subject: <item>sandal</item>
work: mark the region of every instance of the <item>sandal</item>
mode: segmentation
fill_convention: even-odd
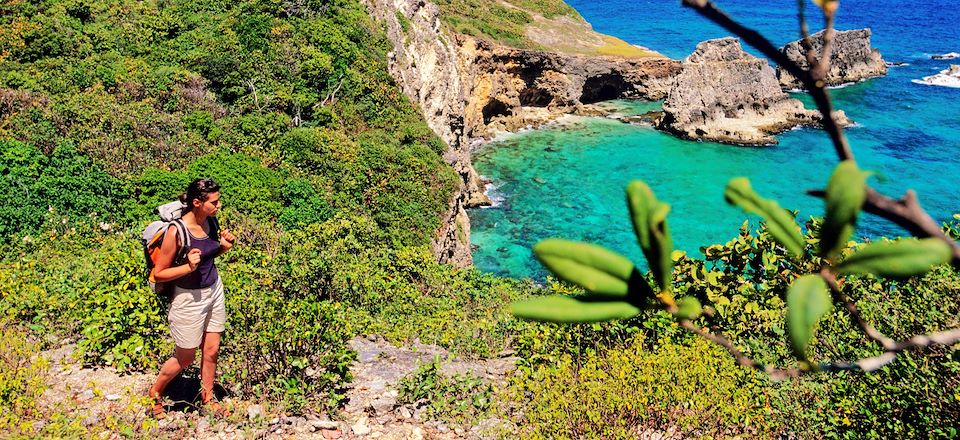
[[[232,413],[229,409],[214,399],[212,399],[202,404],[203,412],[207,414],[214,415],[225,418],[230,416]]]
[[[162,419],[166,417],[166,411],[162,400],[162,396],[158,394],[155,396],[152,390],[148,390],[148,398],[151,402],[151,408],[149,411],[152,416],[158,420]]]

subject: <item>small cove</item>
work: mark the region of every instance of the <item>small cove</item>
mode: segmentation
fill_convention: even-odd
[[[543,278],[546,274],[529,249],[543,238],[558,237],[601,244],[642,262],[627,215],[623,189],[631,179],[643,179],[672,209],[669,219],[676,247],[699,256],[699,247],[731,239],[747,216],[723,202],[723,188],[730,178],[747,175],[760,195],[778,200],[782,206],[800,211],[800,219],[822,214],[822,201],[804,194],[805,190],[823,187],[836,160],[828,138],[818,129],[800,128],[779,135],[780,145],[765,147],[744,147],[678,139],[643,125],[627,124],[611,118],[569,117],[546,128],[511,135],[482,147],[474,159],[478,171],[494,181],[489,192],[497,205],[470,211],[475,265],[482,270],[505,276]],[[923,127],[922,115],[864,114],[856,113],[857,125],[847,131],[862,167],[879,172],[869,183],[889,195],[899,196],[909,187],[919,192],[922,203],[937,220],[946,220],[957,208],[951,178],[960,170],[958,128],[947,123],[935,129]],[[863,95],[876,87],[869,81],[831,91],[841,108],[865,107]],[[865,237],[901,235],[897,226],[865,214],[856,232]],[[611,102],[625,114],[640,114],[659,107],[659,103],[636,101]],[[756,218],[751,218],[752,227],[757,227]]]
[[[822,202],[804,194],[807,189],[822,188],[837,159],[824,132],[806,127],[780,134],[778,146],[746,147],[680,140],[645,126],[626,124],[614,119],[571,117],[547,128],[511,135],[483,146],[474,156],[475,168],[494,182],[491,195],[499,205],[470,211],[475,265],[482,270],[505,276],[543,278],[546,274],[529,249],[543,238],[559,237],[601,244],[643,262],[626,213],[624,188],[631,179],[645,180],[661,199],[673,205],[669,220],[677,248],[699,255],[699,247],[731,239],[747,216],[724,203],[722,192],[731,177],[748,176],[761,196],[777,199],[786,208],[800,210],[799,219],[822,214]],[[837,29],[872,28],[872,43],[889,63],[903,63],[885,76],[831,90],[835,105],[857,123],[846,132],[861,167],[878,173],[868,182],[889,196],[900,197],[907,188],[916,189],[922,206],[940,222],[960,210],[955,188],[960,166],[960,89],[924,85],[911,82],[947,68],[952,60],[935,60],[930,55],[960,52],[960,9],[946,0],[905,4],[891,0],[844,0],[838,15]],[[699,41],[730,35],[676,2],[610,0],[571,0],[567,1],[597,30],[682,60]],[[796,1],[785,0],[758,3],[744,0],[723,0],[718,6],[780,45],[797,38]],[[856,232],[863,237],[904,235],[896,225],[864,214]],[[636,115],[659,107],[659,103],[615,102]],[[808,3],[810,28],[817,29],[816,8]],[[812,107],[804,94],[792,94]],[[755,229],[758,219],[749,217]]]

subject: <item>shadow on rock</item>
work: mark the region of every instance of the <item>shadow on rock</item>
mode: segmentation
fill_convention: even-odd
[[[164,394],[173,404],[166,408],[169,411],[196,412],[202,407],[200,392],[201,388],[200,383],[200,379],[197,374],[181,374],[174,378],[167,387]],[[214,395],[217,400],[222,400],[228,396],[227,391],[220,384],[215,384],[213,390]]]

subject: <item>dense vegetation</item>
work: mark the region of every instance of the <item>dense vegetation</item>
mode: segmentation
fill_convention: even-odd
[[[137,236],[157,205],[172,199],[195,176],[211,176],[222,183],[225,202],[220,222],[237,232],[240,245],[219,263],[228,289],[228,327],[221,356],[221,381],[234,396],[270,402],[292,412],[334,410],[340,402],[353,356],[345,341],[355,334],[378,333],[397,343],[415,337],[472,357],[494,356],[510,346],[520,356],[519,372],[504,389],[493,390],[469,376],[443,379],[430,364],[402,382],[405,399],[431,399],[430,415],[462,423],[495,413],[517,424],[519,434],[531,437],[632,437],[642,429],[675,429],[690,435],[753,435],[763,438],[791,432],[803,437],[955,436],[960,415],[960,364],[956,348],[940,348],[905,358],[873,375],[850,373],[776,383],[735,365],[727,355],[677,330],[666,314],[649,312],[628,321],[598,325],[562,326],[515,322],[504,308],[512,299],[571,289],[557,283],[545,287],[436,264],[427,245],[457,180],[441,159],[442,145],[386,73],[387,40],[357,1],[264,1],[160,0],[156,1],[0,0],[0,305],[0,434],[86,437],[95,434],[36,404],[48,366],[36,352],[72,341],[85,364],[152,373],[171,349],[162,301],[146,288]],[[706,260],[676,254],[675,288],[716,307],[718,314],[704,320],[760,359],[787,361],[789,351],[768,348],[783,334],[782,292],[795,268],[764,232],[745,227],[731,242],[705,248]],[[888,334],[898,337],[957,324],[960,277],[946,266],[923,277],[902,282],[864,278],[850,284],[866,315]],[[822,358],[860,356],[873,350],[837,315],[827,320],[812,348]],[[557,3],[519,2],[552,15],[571,12]],[[150,426],[110,426],[143,436]],[[476,16],[467,24],[498,23],[490,17]],[[458,8],[464,11],[498,12],[496,8]]]
[[[222,356],[222,375],[227,388],[238,396],[263,396],[295,410],[335,408],[353,356],[344,343],[354,333],[379,332],[397,341],[419,336],[478,356],[501,350],[504,338],[497,335],[508,316],[500,308],[522,284],[436,264],[427,247],[456,184],[457,176],[440,158],[444,147],[386,73],[386,36],[358,2],[64,1],[27,2],[13,0],[0,3],[0,192],[6,202],[0,209],[0,315],[3,328],[27,330],[41,341],[76,340],[81,358],[89,365],[108,365],[123,371],[152,371],[171,350],[162,301],[147,290],[137,235],[155,216],[154,207],[176,197],[191,179],[204,175],[220,181],[226,202],[220,223],[236,232],[242,245],[222,262],[231,310]],[[0,432],[17,425],[16,419],[4,419]],[[5,385],[1,393],[21,393]]]
[[[529,339],[520,339],[523,375],[513,380],[513,398],[523,397],[526,406],[519,424],[533,437],[563,436],[628,438],[645,429],[673,430],[686,435],[744,435],[768,438],[789,432],[805,437],[856,438],[955,438],[960,418],[960,346],[934,348],[910,354],[875,373],[849,372],[808,376],[774,383],[764,374],[738,366],[724,350],[679,328],[671,315],[664,311],[647,311],[632,319],[609,324],[547,325]],[[712,316],[700,318],[697,323],[722,333],[747,353],[765,363],[796,364],[789,345],[782,342],[786,332],[784,298],[788,283],[807,268],[797,265],[813,256],[819,219],[807,223],[805,257],[795,258],[775,242],[765,227],[753,232],[745,222],[738,236],[727,243],[704,247],[705,260],[674,252],[674,291],[679,295],[692,295],[716,310]],[[960,325],[960,305],[955,301],[960,288],[960,275],[946,264],[921,277],[898,281],[866,277],[850,278],[842,289],[855,298],[865,318],[891,337],[904,338]],[[854,328],[843,310],[834,310],[823,322],[811,347],[811,357],[828,360],[857,358],[879,354],[882,350]],[[947,226],[956,240],[958,221]]]
[[[569,16],[577,20],[583,20],[576,11],[561,0],[509,0],[502,2],[486,2],[479,0],[437,0],[437,4],[441,8],[443,20],[453,32],[479,37],[516,47],[538,49],[538,45],[529,40],[525,34],[525,26],[533,22],[532,12],[550,18],[561,16]]]

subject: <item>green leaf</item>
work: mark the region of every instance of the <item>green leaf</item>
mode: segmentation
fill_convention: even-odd
[[[787,317],[786,321],[793,350],[798,359],[807,360],[806,349],[813,334],[814,327],[818,320],[832,309],[832,304],[826,283],[819,275],[806,275],[795,280],[788,289],[787,296]]]
[[[576,322],[595,322],[630,318],[640,313],[641,309],[625,301],[603,301],[595,296],[570,296],[554,295],[516,302],[511,305],[511,311],[517,317],[530,320],[567,323]]]
[[[752,188],[748,179],[744,177],[731,179],[725,188],[724,197],[728,203],[738,206],[746,212],[757,215],[763,218],[771,235],[787,249],[794,256],[802,255],[804,247],[804,241],[799,226],[790,212],[779,205],[777,201],[765,199],[756,194]]]
[[[897,278],[908,277],[923,274],[934,266],[948,262],[952,257],[952,247],[938,238],[926,238],[924,239],[904,239],[896,241],[871,243],[864,246],[853,254],[847,257],[837,268],[840,274],[874,274],[882,276]]]
[[[643,181],[631,181],[627,187],[627,200],[631,218],[638,241],[661,291],[669,292],[672,285],[673,259],[672,260],[673,244],[666,219],[670,209],[670,205],[658,201],[650,188]]]
[[[678,302],[678,309],[674,316],[680,319],[686,319],[693,320],[699,318],[702,313],[702,308],[701,304],[697,298],[688,296],[681,298]]]
[[[596,245],[559,239],[547,239],[534,246],[533,251],[540,262],[559,278],[577,285],[594,294],[614,298],[626,298],[632,287],[641,297],[651,297],[650,289],[631,261],[623,256]]]
[[[828,183],[826,194],[826,214],[821,231],[820,241],[820,255],[824,257],[830,257],[839,252],[853,233],[857,216],[866,198],[866,180],[870,173],[860,171],[855,162],[847,160],[840,163],[835,169]]]

